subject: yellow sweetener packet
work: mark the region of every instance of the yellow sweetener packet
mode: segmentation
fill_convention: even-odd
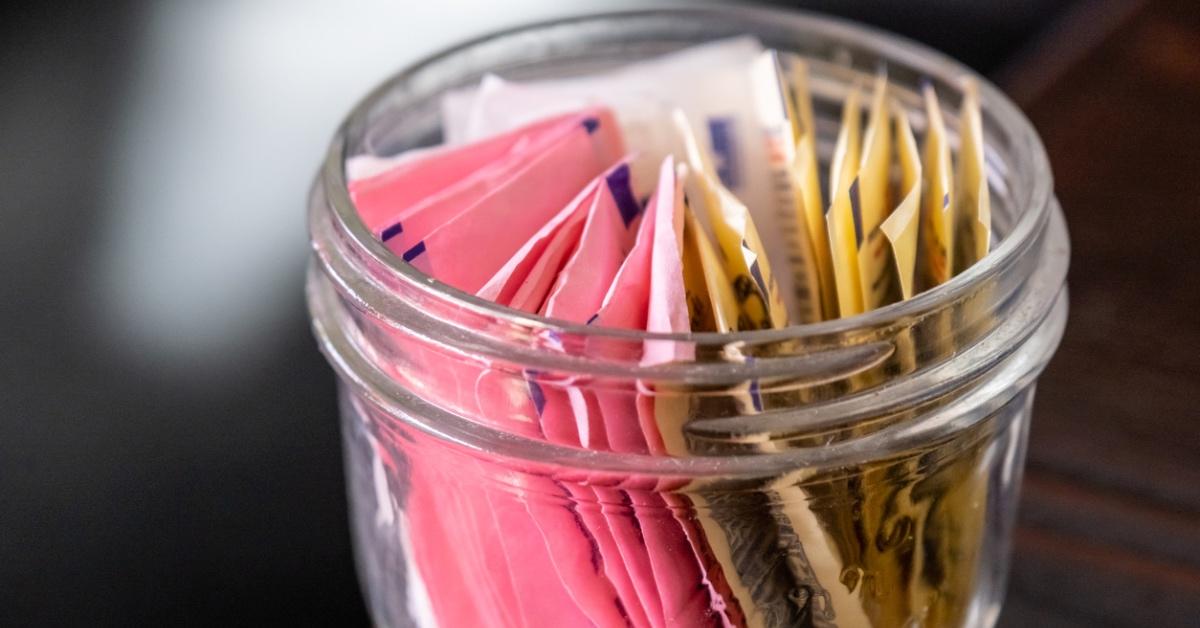
[[[701,327],[693,326],[692,331],[711,331],[726,333],[737,331],[741,314],[741,310],[735,292],[734,284],[726,274],[720,256],[693,211],[687,206],[685,213],[683,261],[685,286],[690,314],[694,323],[699,323]],[[727,392],[727,397],[736,407],[740,415],[761,412],[763,404],[755,382],[747,382]],[[721,352],[725,360],[742,362],[747,359],[733,346],[727,346]]]
[[[830,243],[825,218],[825,209],[819,179],[819,164],[816,148],[816,131],[813,120],[811,96],[808,87],[808,64],[798,58],[791,61],[791,89],[787,91],[791,96],[795,114],[792,118],[796,147],[791,169],[792,188],[797,191],[797,221],[805,225],[816,273],[821,307],[821,319],[828,320],[838,317],[837,294],[830,253]]]
[[[921,290],[931,288],[947,281],[951,277],[954,251],[953,188],[951,177],[950,149],[947,142],[945,126],[936,94],[931,84],[925,84],[922,90],[926,108],[927,128],[923,152],[923,175],[925,186],[921,212],[920,244],[921,258],[919,272],[921,280]]]
[[[900,166],[899,195],[901,200],[893,212],[880,226],[889,243],[900,290],[900,299],[910,299],[915,293],[915,272],[922,179],[922,167],[916,141],[906,113],[897,106],[893,112],[895,123],[898,159]]]
[[[921,185],[921,166],[914,136],[906,116],[902,110],[896,107],[892,114],[895,120],[897,145],[900,167],[899,196],[901,200],[895,210],[874,230],[869,233],[865,246],[859,251],[859,262],[862,278],[864,305],[868,311],[912,296],[914,291],[914,271],[916,259]]]
[[[711,310],[713,314],[715,331],[725,333],[735,331],[739,310],[731,283],[725,275],[718,255],[707,235],[693,214],[689,213],[690,218],[697,242],[698,256],[706,284]]]
[[[983,257],[988,252],[990,243],[990,198],[987,184],[981,116],[977,82],[968,78],[963,81],[964,96],[960,113],[960,144],[956,185],[958,192],[956,207],[955,234],[954,274],[958,274]]]
[[[712,305],[700,251],[701,244],[696,239],[703,234],[690,209],[685,206],[685,220],[683,232],[683,243],[681,252],[684,290],[689,316],[689,324],[691,332],[712,332],[719,331],[716,324]]]
[[[684,283],[693,332],[710,331],[725,333],[735,331],[739,310],[731,282],[726,277],[717,252],[689,204],[685,209],[683,256]],[[680,177],[690,176],[685,164],[680,164]]]
[[[868,125],[865,133],[858,179],[859,204],[857,217],[860,224],[856,226],[864,235],[857,252],[863,308],[868,311],[899,299],[899,288],[886,237],[879,227],[890,214],[889,187],[891,159],[891,119],[886,105],[887,83],[886,75],[881,72],[876,78]]]
[[[710,163],[700,149],[684,114],[676,110],[674,119],[684,143],[686,160],[692,171],[686,183],[688,202],[703,205],[722,257],[726,276],[730,278],[739,307],[737,330],[766,329],[788,325],[787,311],[760,239],[748,209],[730,192],[720,184]]]
[[[696,506],[696,519],[703,530],[708,549],[721,569],[733,600],[727,600],[741,610],[746,626],[793,625],[803,617],[802,611],[787,593],[801,586],[817,587],[816,582],[798,581],[790,568],[792,563],[777,552],[763,552],[764,547],[776,548],[788,537],[764,506],[768,496],[758,493],[711,486],[705,480],[691,484],[688,496]],[[685,210],[683,257],[685,282],[692,319],[713,327],[693,330],[729,332],[738,330],[740,308],[720,256],[689,205]],[[686,391],[677,391],[677,400],[656,403],[656,412],[681,413],[686,407],[689,417],[729,414],[753,414],[762,411],[761,399],[756,398],[754,383],[746,382],[718,395],[690,394]],[[734,350],[725,352],[725,359],[736,360],[746,359]],[[680,169],[681,175],[696,176],[685,167]],[[690,448],[704,446],[691,441]]]
[[[891,145],[891,120],[887,104],[887,94],[888,88],[886,74],[880,72],[875,80],[868,122],[863,138],[861,159],[858,175],[860,187],[862,231],[869,234],[888,216],[892,208],[889,204],[888,196],[892,150]]]
[[[790,93],[793,99],[796,115],[793,121],[793,132],[796,140],[806,135],[815,137],[816,131],[813,113],[813,109],[809,87],[809,70],[807,62],[798,57],[791,57],[790,62]]]
[[[845,100],[841,125],[830,170],[831,203],[826,211],[825,220],[829,236],[831,257],[838,304],[839,316],[846,317],[864,312],[858,261],[858,250],[863,239],[858,185],[856,179],[861,151],[860,123],[861,111],[859,90],[855,87]]]
[[[797,219],[806,222],[806,230],[816,271],[822,321],[838,317],[838,297],[830,246],[830,242],[819,178],[818,163],[814,135],[805,135],[799,141],[796,148],[797,154],[791,173],[793,187],[798,190]]]
[[[888,244],[889,260],[894,278],[893,285],[898,294],[894,295],[894,300],[904,300],[912,297],[915,292],[915,270],[917,255],[922,177],[922,169],[915,137],[905,111],[896,105],[893,110],[900,175],[897,195],[900,200],[895,210],[880,226],[878,232],[882,234]],[[897,367],[906,374],[916,368],[915,339],[910,328],[898,332],[895,339]]]

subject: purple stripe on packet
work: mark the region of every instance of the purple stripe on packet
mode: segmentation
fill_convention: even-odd
[[[405,262],[410,262],[417,257],[424,253],[426,249],[424,241],[421,241],[403,253],[402,257]]]
[[[717,162],[716,166],[718,177],[724,185],[730,188],[738,188],[740,183],[738,176],[739,171],[738,156],[736,152],[737,145],[734,119],[726,117],[709,118],[708,123],[711,147]]]
[[[749,388],[749,392],[754,410],[757,412],[762,412],[764,407],[761,396],[759,381],[756,379],[751,381]],[[752,365],[756,359],[751,356],[745,356],[745,361],[747,365]],[[757,269],[757,263],[752,270],[752,272]]]
[[[403,232],[402,224],[398,222],[382,230],[380,239],[384,242],[386,242]]]
[[[642,212],[642,205],[637,202],[633,194],[631,186],[631,175],[629,165],[625,162],[608,174],[606,182],[613,197],[626,227]]]
[[[859,181],[856,177],[849,189],[850,200],[855,232],[856,248],[861,249],[863,241],[861,208],[861,204],[859,188]]]
[[[540,417],[543,413],[546,403],[545,395],[540,385],[531,379],[527,381],[531,397],[536,411]],[[530,377],[536,376],[537,373],[533,371],[527,371],[525,376]]]
[[[763,405],[758,380],[752,380],[749,389],[749,391],[754,409],[757,412],[763,412]]]

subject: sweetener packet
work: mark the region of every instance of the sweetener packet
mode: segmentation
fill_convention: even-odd
[[[574,253],[558,276],[540,313],[546,317],[584,323],[594,316],[633,244],[643,209],[633,196],[631,173],[628,163],[622,163],[605,175],[592,198],[586,222]],[[627,494],[612,487],[564,483],[577,505],[576,512],[595,540],[606,576],[613,585],[633,625],[663,626],[662,611],[646,547],[641,542],[641,532],[628,515],[613,511],[611,505],[632,502]],[[541,418],[549,439],[598,450],[610,449],[598,400],[590,390],[565,383],[560,387],[538,384],[543,400]]]
[[[423,272],[464,291],[474,292],[480,289],[498,268],[533,234],[593,179],[618,161],[624,153],[620,133],[607,110],[595,110],[574,121],[572,127],[561,138],[531,158],[521,170],[471,206],[427,234],[405,231],[386,243],[405,260]]]
[[[687,118],[677,111],[673,119],[682,139],[689,167],[688,198],[703,210],[712,229],[723,260],[725,273],[733,285],[735,297],[739,303],[739,317],[736,330],[767,329],[788,324],[788,314],[754,221],[745,205],[715,179],[711,163],[697,142]]]
[[[604,175],[600,189],[593,199],[577,250],[558,277],[542,312],[544,316],[585,323],[599,308],[610,285],[632,247],[643,209],[635,197],[630,164],[626,160]]]
[[[706,481],[694,481],[687,495],[696,512],[696,520],[705,540],[704,555],[711,556],[708,573],[722,573],[724,580],[722,602],[726,608],[736,610],[743,620],[736,625],[784,625],[796,623],[799,614],[790,613],[789,592],[794,584],[776,551],[760,552],[775,541],[774,526],[758,501],[759,494],[748,491],[734,497],[717,490],[708,490]],[[692,331],[736,332],[740,308],[718,252],[690,207],[686,207],[683,237],[683,272]],[[754,410],[747,391],[723,397],[703,396],[682,387],[671,402],[656,403],[656,411],[684,413],[688,418]],[[686,441],[677,445],[694,454],[693,443]],[[696,176],[685,168],[680,170],[680,177]],[[730,408],[728,402],[735,398],[737,408]]]
[[[954,263],[955,274],[960,273],[987,254],[990,244],[990,200],[986,174],[981,116],[978,95],[978,85],[972,80],[966,78],[963,82],[963,99],[960,112],[961,131],[956,188],[959,192],[956,209],[956,249]]]
[[[683,198],[673,159],[668,157],[660,166],[656,190],[647,207],[634,247],[616,276],[592,324],[662,332],[681,332],[689,329],[680,256],[683,224]],[[712,565],[700,529],[685,514],[691,507],[682,497],[662,491],[662,487],[630,488],[625,491],[641,530],[665,625],[698,625],[712,622],[714,613],[729,625],[724,579],[719,570]],[[638,390],[598,389],[596,394],[608,433],[613,450],[667,453],[663,437],[676,433],[676,415],[658,407],[654,391],[639,383]],[[687,349],[672,343],[645,341],[641,361],[647,364],[690,358]]]
[[[887,76],[881,72],[876,78],[868,124],[863,141],[863,150],[856,188],[859,203],[856,228],[863,235],[858,244],[857,261],[859,272],[863,309],[868,311],[894,300],[899,290],[888,256],[888,242],[878,228],[891,213],[889,194],[892,154],[892,136],[891,119],[887,105]]]
[[[921,213],[920,244],[921,259],[919,265],[920,285],[922,290],[934,287],[949,280],[953,272],[954,260],[954,194],[950,153],[944,121],[933,85],[926,83],[922,89],[926,112],[927,126],[923,149],[922,166],[925,193],[923,197]]]
[[[348,158],[346,165],[349,193],[363,221],[385,243],[406,231],[418,239],[468,208],[509,179],[526,164],[531,155],[537,154],[572,131],[580,116],[579,111],[568,114],[540,120],[499,136],[464,146],[441,146],[417,149],[389,157],[361,155]]]
[[[791,59],[788,90],[793,110],[793,135],[796,146],[790,173],[791,185],[797,197],[796,201],[797,221],[803,223],[816,273],[816,280],[820,301],[821,321],[838,317],[838,307],[836,285],[833,272],[829,238],[819,177],[819,162],[816,150],[817,142],[816,130],[813,119],[811,95],[808,86],[808,64],[798,59]]]
[[[539,274],[545,273],[547,262],[542,261],[547,250],[553,243],[557,243],[556,248],[561,249],[565,243],[572,243],[580,237],[575,227],[581,226],[589,205],[594,198],[594,185],[589,185],[564,208],[542,226],[492,276],[475,294],[491,301],[530,311],[531,309],[512,305],[513,299],[528,281],[537,281]],[[540,270],[531,277],[531,271],[538,266]],[[576,237],[569,237],[574,232]],[[528,301],[527,294],[523,300]]]
[[[831,255],[840,318],[862,313],[863,309],[861,282],[858,266],[858,250],[863,238],[861,222],[861,212],[857,182],[858,164],[861,152],[859,90],[855,87],[844,102],[842,121],[830,169],[830,186],[831,202],[825,216],[830,242]]]
[[[889,204],[888,194],[892,159],[892,131],[888,103],[888,85],[886,73],[880,72],[875,79],[867,126],[862,140],[861,157],[858,172],[861,220],[863,233],[870,233],[888,216],[893,208]]]
[[[682,263],[690,326],[693,332],[718,332],[725,333],[734,331],[739,310],[731,283],[725,275],[718,254],[704,229],[690,206],[685,206]],[[686,177],[690,175],[684,165],[682,170],[677,176]]]
[[[748,625],[794,625],[814,621],[862,617],[858,603],[835,587],[841,572],[836,556],[818,521],[806,507],[806,498],[795,489],[783,486],[762,491],[733,490],[704,482],[692,487],[688,497],[696,504],[697,518],[714,563],[722,569],[728,591],[726,606],[737,606]],[[705,177],[706,161],[682,119],[676,118],[689,160],[694,166],[688,183],[696,199],[722,215],[709,217],[715,231],[725,235],[728,245],[736,242],[729,234],[741,235],[737,255],[715,253],[697,219],[689,215],[685,230],[684,275],[691,278],[688,302],[695,319],[710,316],[718,332],[781,327],[789,324],[784,310],[766,307],[769,297],[757,301],[760,317],[747,316],[743,294],[755,283],[754,273],[770,286],[759,294],[769,294],[774,289],[768,264],[766,274],[748,272],[746,254],[756,251],[753,223],[716,181]],[[738,390],[727,392],[724,399],[688,394],[689,405],[679,401],[668,407],[658,403],[658,411],[687,409],[695,416],[717,416],[730,412],[726,402],[733,401],[738,413],[755,414],[765,410],[756,382],[749,382]],[[688,269],[689,259],[705,277],[703,283],[696,278],[697,271]],[[725,359],[744,360],[742,355],[726,355]],[[796,591],[806,591],[805,595],[792,595]]]
[[[910,299],[915,293],[915,277],[920,211],[922,168],[914,134],[904,111],[896,106],[892,113],[895,124],[900,170],[900,176],[898,189],[900,201],[896,208],[880,226],[880,231],[887,240],[890,251],[889,259],[895,274],[896,282],[899,286],[899,300]],[[879,307],[877,302],[872,307]]]
[[[607,112],[595,110],[538,123],[506,137],[455,150],[430,150],[394,158],[391,169],[373,172],[351,182],[352,193],[369,224],[393,249],[431,244],[433,250],[447,253],[463,246],[478,254],[470,258],[447,255],[423,267],[435,277],[468,289],[488,287],[487,297],[535,312],[540,309],[559,269],[576,247],[591,203],[569,201],[623,152],[618,130]],[[525,503],[485,487],[471,487],[430,479],[414,482],[411,499],[425,506],[410,512],[409,528],[417,538],[438,538],[435,529],[456,541],[440,548],[415,548],[414,561],[431,597],[430,602],[442,622],[462,620],[472,625],[529,625],[533,623],[620,625],[628,617],[608,573],[597,570],[592,549],[598,541],[556,502],[571,496],[561,485],[540,478],[522,478]],[[419,367],[394,364],[397,375],[410,370],[441,373],[437,381],[424,384],[428,392],[450,407],[532,437],[543,437],[527,393],[524,402],[513,396],[514,375],[458,360],[397,335],[395,345],[407,348],[401,355]],[[484,586],[465,591],[451,581],[467,582],[476,573],[490,574]],[[513,220],[515,202],[533,211]],[[497,272],[501,278],[489,286],[478,278]],[[504,227],[484,239],[480,226]],[[447,494],[431,495],[434,486],[454,486]],[[482,461],[466,458],[454,464],[483,465]],[[433,461],[422,471],[432,473],[440,466]],[[518,592],[539,590],[537,597]]]

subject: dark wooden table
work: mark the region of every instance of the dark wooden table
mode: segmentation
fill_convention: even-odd
[[[1069,280],[1071,315],[1061,348],[1042,378],[1038,390],[1008,599],[1001,626],[1200,626],[1200,318],[1200,4],[1186,0],[1153,0],[1126,7],[1092,3],[1046,34],[1046,41],[1000,79],[1038,127],[1053,163],[1057,194],[1068,217],[1073,249]]]

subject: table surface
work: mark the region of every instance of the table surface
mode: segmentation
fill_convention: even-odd
[[[1002,80],[1039,129],[1053,164],[1057,192],[1071,231],[1070,318],[1061,347],[1039,382],[1008,599],[1001,626],[1193,626],[1200,622],[1200,371],[1200,257],[1195,239],[1200,236],[1200,15],[1194,2],[1154,0],[1133,6],[1102,38],[1094,36],[1095,13],[1079,13],[1048,34],[1048,42]]]

